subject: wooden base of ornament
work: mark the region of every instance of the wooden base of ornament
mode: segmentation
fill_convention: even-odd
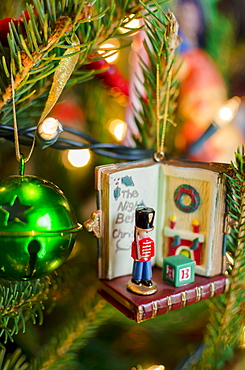
[[[152,281],[152,286],[150,287],[148,287],[142,284],[138,285],[133,283],[130,278],[127,284],[127,289],[136,294],[141,295],[145,295],[143,296],[150,295],[151,295],[157,292],[157,287],[156,283]]]
[[[141,295],[133,293],[127,289],[127,284],[130,276],[125,276],[110,280],[100,280],[100,288],[98,292],[99,294],[127,317],[139,323],[146,320],[184,307],[226,292],[229,287],[229,281],[226,275],[221,274],[213,277],[206,277],[195,275],[195,282],[179,287],[175,287],[168,282],[162,279],[162,269],[155,267],[153,269],[153,279],[158,287],[158,291],[151,295]]]

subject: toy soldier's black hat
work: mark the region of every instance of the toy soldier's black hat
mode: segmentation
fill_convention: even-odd
[[[135,215],[135,225],[137,228],[149,231],[153,230],[153,223],[155,214],[155,210],[152,208],[144,206],[139,206],[136,208]]]

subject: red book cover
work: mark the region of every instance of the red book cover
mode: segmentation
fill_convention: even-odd
[[[221,274],[213,277],[206,277],[195,275],[195,282],[185,285],[179,287],[175,287],[168,282],[162,279],[162,270],[159,268],[153,268],[153,281],[158,285],[158,291],[152,295],[146,296],[138,295],[127,290],[127,282],[131,279],[131,275],[121,277],[111,280],[100,279],[100,287],[99,294],[120,311],[129,318],[137,322],[141,322],[169,312],[175,310],[179,309],[198,302],[226,292],[229,286],[229,281],[226,275]]]

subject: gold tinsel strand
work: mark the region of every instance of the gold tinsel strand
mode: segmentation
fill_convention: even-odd
[[[76,34],[73,34],[72,39],[72,45],[75,47],[68,48],[64,54],[66,57],[62,58],[57,69],[55,70],[53,81],[49,94],[45,107],[40,118],[39,123],[42,122],[49,113],[54,106],[61,94],[75,67],[78,61],[79,55],[78,53],[80,48],[79,49],[80,42]],[[70,56],[68,55],[75,53],[75,54]]]

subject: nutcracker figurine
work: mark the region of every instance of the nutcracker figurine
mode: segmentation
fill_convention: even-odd
[[[134,260],[132,278],[127,284],[127,288],[137,294],[144,295],[149,295],[155,293],[157,290],[157,286],[152,280],[152,273],[151,258],[154,257],[154,253],[155,245],[153,240],[149,236],[150,232],[154,229],[153,224],[155,213],[154,209],[144,206],[137,206],[135,213],[135,227],[134,240],[132,243],[131,255]]]

